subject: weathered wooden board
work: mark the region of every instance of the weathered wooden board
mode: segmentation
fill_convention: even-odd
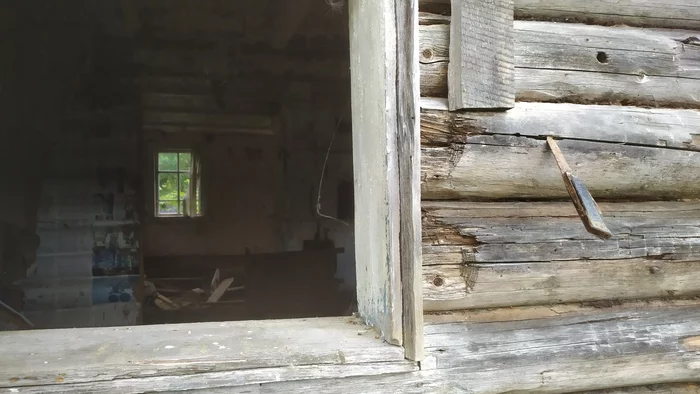
[[[700,104],[696,93],[700,84],[700,48],[691,38],[700,34],[696,31],[592,26],[577,24],[562,24],[543,22],[515,21],[515,85],[518,101],[554,101],[624,103],[696,107]],[[421,95],[435,97],[447,97],[447,89],[450,36],[446,17],[424,14],[420,28]]]
[[[503,323],[457,323],[426,326],[426,343],[428,354],[434,357],[434,366],[456,387],[474,393],[528,392],[557,393],[663,383],[700,381],[700,353],[688,341],[700,335],[700,307],[681,307],[676,308],[599,313],[583,316],[555,318]],[[427,367],[428,359],[422,364]]]
[[[467,113],[447,112],[446,103],[435,100],[423,99],[421,118],[421,136],[423,146],[447,145],[454,143],[464,143],[466,136],[478,134],[493,134],[516,135],[540,138],[547,136],[562,138],[656,147],[663,147],[693,150],[700,150],[700,113],[695,110],[657,109],[600,105],[557,104],[547,103],[517,103],[515,108],[504,113]]]
[[[624,0],[611,2],[606,0],[591,0],[584,2],[573,0],[515,0],[515,18],[549,20],[565,22],[578,22],[591,24],[640,26],[696,29],[700,28],[700,5],[693,2],[678,0],[655,2],[651,0]],[[450,0],[420,0],[420,11],[446,14],[450,14]]]
[[[452,59],[448,67],[448,89],[449,105],[451,110],[466,109],[512,108],[515,100],[514,77],[513,4],[512,0],[452,0],[451,4],[454,21],[450,26],[449,53]]]
[[[419,372],[412,363],[394,359],[401,354],[400,349],[382,345],[396,353],[382,361],[370,362],[372,351],[360,358],[359,353],[365,346],[354,347],[356,351],[347,353],[346,337],[335,332],[318,336],[315,330],[296,337],[297,330],[288,331],[259,322],[246,329],[253,334],[231,332],[230,323],[224,323],[220,334],[202,338],[198,345],[207,350],[226,346],[232,352],[229,362],[212,365],[190,362],[198,352],[193,348],[187,352],[187,358],[162,356],[148,361],[142,356],[145,351],[164,353],[174,350],[165,348],[175,336],[195,335],[197,324],[144,327],[167,332],[167,339],[157,335],[141,336],[136,359],[129,356],[134,348],[115,341],[116,351],[91,336],[69,340],[70,352],[45,346],[45,342],[10,342],[21,349],[22,362],[32,366],[21,368],[21,372],[54,369],[49,382],[17,387],[15,391],[26,393],[85,393],[118,391],[124,393],[197,391],[211,393],[287,393],[304,392],[325,393],[348,392],[379,393],[394,392],[419,393],[430,392],[463,393],[534,392],[557,393],[671,382],[697,382],[700,378],[700,357],[694,344],[700,332],[700,308],[694,306],[662,309],[650,308],[512,322],[439,324],[426,326],[426,338],[430,355]],[[228,347],[247,336],[258,336],[260,330],[282,345],[277,352],[289,355],[286,366],[250,367],[257,360]],[[74,357],[85,352],[93,364],[84,364],[74,370],[92,370],[97,374],[89,381],[70,383],[72,369],[66,369],[66,361],[46,357],[47,350],[55,357]],[[114,333],[96,337],[125,338],[127,345],[134,342],[121,329]],[[334,345],[334,359],[319,357],[313,350],[328,349]],[[123,366],[130,368],[116,376],[98,374]],[[57,343],[54,332],[34,332],[47,337],[53,334],[52,344]],[[235,361],[250,368],[234,370]],[[361,341],[376,340],[351,333]],[[157,375],[165,368],[171,369],[170,375]],[[154,341],[151,345],[144,346],[144,337]],[[182,373],[188,368],[195,368],[197,373]],[[15,338],[32,332],[9,334]],[[2,361],[3,368],[15,359]],[[284,326],[288,321],[273,323]]]
[[[372,325],[377,328],[390,343],[401,344],[403,339],[400,232],[401,218],[398,134],[399,126],[398,113],[397,68],[395,2],[388,0],[370,1],[352,1],[348,2],[350,33],[352,138],[353,145],[355,212],[365,212],[355,218],[355,232],[357,287],[358,312]]]
[[[282,379],[291,380],[329,374],[333,377],[416,370],[414,364],[404,360],[403,350],[375,338],[376,333],[349,317],[316,319],[185,324],[63,330],[8,332],[0,336],[0,388],[22,387],[22,392],[50,392],[46,387],[30,389],[25,387],[53,384],[52,392],[92,392],[111,389],[120,392],[143,392],[148,385],[154,390],[174,389],[180,381],[191,381],[192,388],[215,387],[222,382],[242,384],[260,383]]]
[[[485,308],[610,300],[662,298],[672,296],[691,296],[700,295],[700,260],[679,262],[648,260],[640,258],[621,260],[590,260],[496,264],[469,263],[462,265],[444,265],[424,267],[424,307],[426,311]]]
[[[437,202],[423,201],[424,218],[423,223],[424,265],[435,265],[477,263],[505,263],[580,260],[613,260],[642,258],[654,260],[679,260],[692,261],[700,259],[700,202],[599,203],[606,223],[614,235],[612,239],[603,241],[586,232],[571,202],[505,202],[499,203]]]
[[[581,316],[599,313],[603,311],[610,313],[618,311],[648,310],[652,308],[671,308],[685,306],[700,307],[700,300],[696,297],[688,299],[669,299],[621,301],[609,300],[597,302],[540,305],[482,309],[458,310],[427,312],[424,317],[427,324],[439,324],[461,322],[481,323],[522,321],[526,320],[550,318],[559,318],[567,316]]]
[[[420,180],[421,171],[420,162],[420,140],[419,73],[417,49],[418,45],[418,0],[396,2],[397,28],[397,40],[400,44],[397,48],[397,140],[398,148],[400,211],[400,250],[404,340],[403,345],[408,359],[419,361],[423,359],[423,310],[421,248],[422,242]]]
[[[517,18],[531,18],[572,22],[576,21],[599,24],[620,24],[640,26],[660,26],[672,28],[700,29],[700,4],[693,1],[679,0],[666,0],[662,2],[650,0],[621,0],[617,1],[595,0],[583,2],[575,0],[515,0]]]
[[[559,171],[544,140],[521,136],[479,135],[466,137],[463,144],[452,144],[448,146],[422,148],[422,199],[504,199],[563,198],[567,196]],[[583,180],[594,198],[643,198],[649,200],[662,199],[695,198],[700,197],[700,152],[564,139],[558,142],[572,169]]]
[[[700,384],[690,383],[678,383],[674,384],[656,384],[644,386],[628,387],[616,389],[611,389],[591,391],[579,392],[582,394],[584,393],[589,394],[700,394]]]

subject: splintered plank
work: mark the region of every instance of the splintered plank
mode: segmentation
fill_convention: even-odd
[[[425,310],[430,311],[624,299],[643,299],[700,295],[700,202],[601,203],[600,207],[614,238],[603,241],[586,232],[571,202],[487,203],[447,202],[424,202],[423,241],[423,282]]]
[[[470,108],[512,108],[515,100],[514,84],[513,19],[513,0],[452,0],[452,18],[458,22],[451,24],[449,50],[452,61],[449,62],[448,73],[449,106],[451,110]]]

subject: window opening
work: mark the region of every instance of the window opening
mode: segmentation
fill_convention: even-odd
[[[169,151],[157,153],[156,188],[156,217],[192,217],[201,216],[201,165],[198,155],[191,151]]]

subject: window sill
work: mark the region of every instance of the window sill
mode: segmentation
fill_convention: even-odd
[[[0,362],[0,388],[25,388],[41,392],[78,392],[82,390],[110,390],[118,387],[120,392],[193,390],[217,387],[227,387],[293,380],[337,378],[417,371],[416,364],[404,359],[403,349],[383,342],[374,331],[352,317],[306,319],[197,323],[162,325],[4,332],[0,337],[0,347],[5,355]]]

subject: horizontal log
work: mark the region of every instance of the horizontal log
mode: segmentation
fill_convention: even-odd
[[[515,12],[515,17],[521,19],[536,19],[566,22],[578,22],[591,24],[657,27],[700,29],[700,5],[683,0],[675,0],[660,2],[649,0],[622,0],[613,2],[605,0],[591,0],[583,2],[576,0],[514,0]],[[450,0],[419,0],[420,11],[446,14],[450,14]]]
[[[422,369],[426,374],[431,363],[444,380],[447,387],[459,388],[472,393],[534,392],[541,393],[559,393],[664,383],[700,381],[700,353],[687,343],[687,339],[700,335],[700,307],[687,307],[592,313],[584,316],[549,318],[515,322],[438,324],[426,326],[425,337],[427,356]]]
[[[674,260],[693,261],[700,260],[700,202],[599,203],[605,221],[615,237],[604,241],[586,232],[571,202],[508,202],[488,203],[423,201],[423,217],[424,265],[460,265],[476,263],[510,263],[578,260],[612,260],[627,259]]]
[[[421,117],[421,142],[423,146],[444,146],[454,143],[464,143],[467,136],[476,134],[525,136],[539,138],[547,136],[562,138],[656,147],[663,147],[694,150],[700,150],[700,114],[697,110],[658,109],[597,105],[560,104],[546,103],[517,103],[514,109],[504,112],[475,112],[467,113],[447,112],[446,100],[423,99]]]
[[[592,26],[577,24],[560,24],[544,22],[515,21],[515,50],[516,74],[515,80],[517,99],[521,101],[593,102],[633,104],[639,105],[697,107],[700,103],[696,93],[700,87],[700,46],[685,42],[700,34],[694,31]],[[423,15],[420,30],[421,92],[422,96],[447,97],[447,67],[449,60],[449,27],[444,16]]]
[[[485,264],[445,265],[424,267],[423,274],[424,307],[426,311],[439,311],[463,309],[471,309],[564,303],[663,298],[671,296],[680,297],[700,295],[700,261],[677,262],[640,259],[620,260],[589,260],[500,264]]]
[[[551,318],[559,318],[567,316],[581,316],[599,313],[604,310],[606,312],[645,310],[661,308],[669,308],[687,306],[700,307],[700,299],[696,298],[685,299],[669,299],[620,301],[612,300],[597,302],[539,305],[481,309],[477,309],[425,312],[424,317],[426,324],[440,324],[460,322],[486,323],[495,322],[507,322]]]
[[[546,147],[546,141],[529,137],[502,135],[464,136],[464,143],[455,143],[448,146],[422,147],[422,199],[446,199],[565,198],[567,193],[551,153]],[[700,197],[700,152],[565,139],[557,141],[574,171],[585,183],[593,197],[607,199],[631,198],[635,199],[660,200]]]

